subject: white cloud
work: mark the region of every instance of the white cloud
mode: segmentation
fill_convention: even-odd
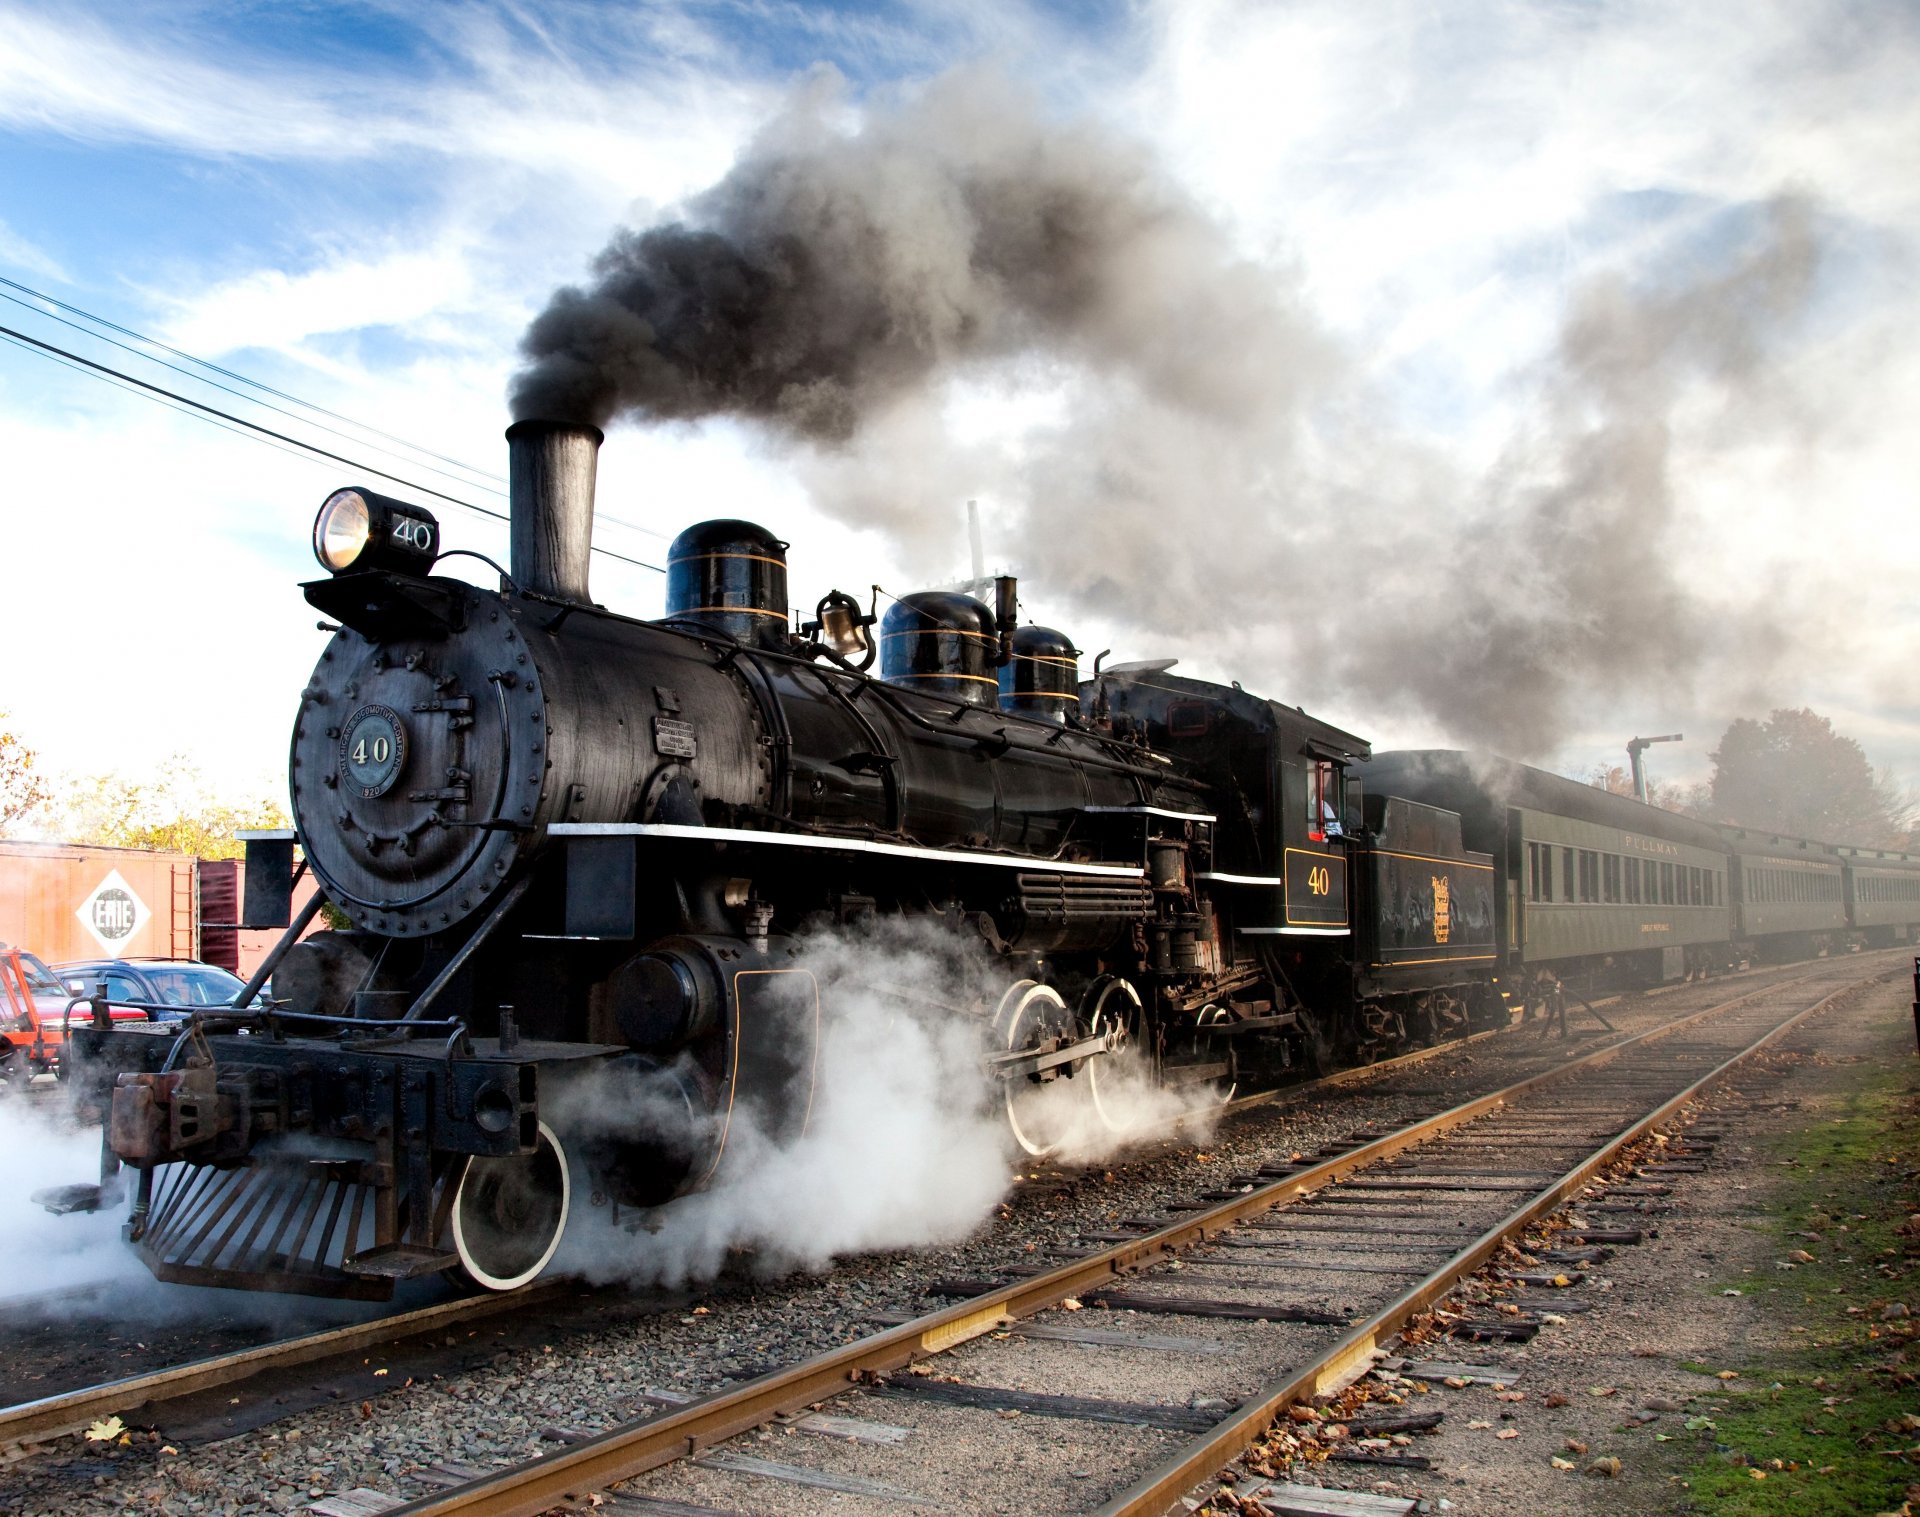
[[[400,218],[370,190],[356,240],[341,233],[350,187],[318,226],[290,213],[274,261],[241,267],[195,244],[138,265],[153,322],[189,351],[274,350],[304,365],[288,387],[494,470],[502,467],[503,388],[523,319],[634,207],[667,206],[715,179],[764,115],[777,82],[754,77],[719,24],[739,15],[899,77],[940,65],[939,48],[995,48],[1056,98],[1152,139],[1251,256],[1301,269],[1317,315],[1346,337],[1408,429],[1471,479],[1528,412],[1512,377],[1552,343],[1569,292],[1600,270],[1658,283],[1692,274],[1728,209],[1802,185],[1831,219],[1832,245],[1865,269],[1846,308],[1778,354],[1784,383],[1817,410],[1817,441],[1727,450],[1707,417],[1683,412],[1673,471],[1684,500],[1676,549],[1735,596],[1767,594],[1779,573],[1829,588],[1838,625],[1802,629],[1817,657],[1783,674],[1775,702],[1844,705],[1874,755],[1920,771],[1910,651],[1920,633],[1920,545],[1911,529],[1920,446],[1909,434],[1920,370],[1899,341],[1920,315],[1909,272],[1920,233],[1918,46],[1909,12],[1813,3],[1545,5],[1164,0],[1096,48],[1018,4],[855,17],[812,9],[586,8],[422,10],[439,53],[413,71],[215,51],[190,12],[61,10],[0,3],[0,126],[112,151],[158,145],[187,158],[358,166],[418,181],[420,203]],[[291,584],[305,573],[306,516],[341,470],[293,461],[111,397],[28,381],[9,389],[0,440],[22,498],[62,503],[26,529],[48,588],[13,596],[0,628],[15,650],[58,641],[60,660],[9,661],[9,702],[77,753],[101,750],[69,713],[114,712],[116,753],[154,756],[215,741],[250,771],[279,765],[288,706],[316,642]],[[757,516],[794,542],[794,598],[808,602],[830,583],[904,590],[963,565],[965,484],[928,480],[923,561],[824,519],[782,459],[733,432],[614,433],[602,461],[603,512],[668,536],[702,515]],[[238,702],[213,739],[135,654],[165,629],[185,628]],[[1142,630],[1121,602],[1107,627],[1059,622],[1089,646],[1174,654],[1180,629]],[[655,610],[659,576],[598,562],[595,587],[621,609]],[[1649,691],[1637,709],[1592,714],[1596,753],[1641,721],[1665,731],[1668,692]],[[955,406],[967,444],[1034,419],[981,394]],[[0,258],[56,279],[35,226],[10,205]],[[1327,711],[1382,741],[1437,738],[1396,711]],[[449,539],[499,554],[504,532],[448,510]],[[1366,541],[1353,541],[1344,560],[1298,568],[1377,584]],[[601,542],[657,561],[662,541],[606,521]],[[1389,459],[1328,459],[1342,483],[1364,493]],[[1694,708],[1675,718],[1710,738],[1733,712]],[[989,540],[989,557],[1019,569],[1019,545]]]
[[[1549,299],[1592,264],[1618,265],[1623,235],[1652,257],[1663,250],[1638,232],[1672,211],[1609,209],[1612,198],[1650,193],[1717,204],[1756,200],[1800,184],[1862,221],[1913,226],[1920,186],[1900,165],[1920,139],[1920,99],[1909,87],[1920,49],[1912,24],[1890,7],[1873,24],[1837,0],[1821,3],[1553,6],[1510,3],[1437,8],[1417,0],[1390,0],[1360,13],[1333,0],[1275,7],[1240,0],[1168,1],[1155,12],[1163,43],[1129,115],[1151,124],[1190,183],[1243,228],[1250,245],[1281,238],[1304,253],[1324,310],[1335,321],[1361,329],[1392,323],[1399,308],[1472,286],[1522,257],[1529,289]]]
[[[265,268],[182,299],[174,297],[175,310],[163,332],[168,342],[197,354],[226,354],[242,348],[292,348],[316,337],[385,326],[407,326],[463,311],[472,297],[471,264],[463,249],[403,249],[379,257],[333,256],[303,274]]]
[[[0,124],[21,131],[42,131],[96,145],[147,144],[207,157],[332,161],[418,156],[422,161],[470,159],[621,184],[638,177],[693,187],[724,165],[711,152],[765,108],[764,86],[635,52],[591,74],[574,56],[513,46],[498,28],[468,27],[446,33],[456,50],[440,69],[417,78],[393,68],[363,70],[247,53],[183,20],[45,11],[19,4],[6,9],[0,32]]]
[[[0,221],[0,264],[10,264],[14,270],[49,280],[63,280],[66,276],[61,266],[54,257],[8,226],[5,221]]]

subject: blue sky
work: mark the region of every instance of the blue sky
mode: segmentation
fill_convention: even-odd
[[[1565,463],[1539,436],[1579,406],[1554,355],[1570,314],[1605,291],[1709,290],[1763,233],[1779,196],[1807,202],[1821,253],[1812,287],[1792,310],[1753,325],[1761,362],[1734,382],[1680,362],[1662,371],[1659,566],[1684,564],[1705,608],[1736,620],[1773,606],[1790,634],[1768,664],[1735,647],[1601,684],[1534,758],[1576,768],[1612,756],[1633,731],[1687,730],[1690,743],[1657,757],[1684,778],[1731,717],[1809,703],[1920,781],[1915,413],[1920,31],[1914,7],[1829,3],[1590,4],[1184,0],[1117,6],[1011,4],[47,4],[0,0],[0,274],[479,468],[455,491],[490,506],[517,335],[557,284],[578,278],[616,225],[646,225],[718,179],[813,69],[839,71],[851,131],[955,67],[986,66],[1017,81],[1044,115],[1132,140],[1338,355],[1298,414],[1279,493],[1250,518],[1272,532],[1307,626],[1276,610],[1241,637],[1128,598],[1175,544],[1138,525],[1111,552],[1117,589],[1091,594],[1034,543],[1036,418],[1093,405],[1084,375],[971,377],[933,409],[961,435],[915,485],[953,514],[907,531],[849,505],[847,470],[733,426],[615,433],[603,456],[601,544],[643,559],[699,516],[748,514],[793,540],[796,597],[878,581],[900,591],[964,569],[963,500],[981,497],[994,560],[1025,575],[1029,611],[1133,656],[1180,653],[1187,668],[1301,701],[1383,744],[1448,741],[1445,717],[1332,657],[1345,624],[1378,621],[1365,596],[1412,595],[1406,559],[1511,518],[1513,477]],[[58,769],[139,773],[182,751],[234,791],[276,789],[292,705],[321,641],[292,584],[313,572],[305,537],[313,508],[346,471],[260,447],[0,344],[0,437],[14,572],[0,612],[9,666],[0,705]],[[225,405],[237,403],[1,301],[3,324]],[[658,607],[658,577],[611,562],[596,568],[596,594],[644,615]],[[448,508],[450,540],[498,553],[498,526]],[[1222,492],[1272,478],[1270,457],[1201,475]],[[1530,561],[1481,596],[1487,607],[1541,592]]]

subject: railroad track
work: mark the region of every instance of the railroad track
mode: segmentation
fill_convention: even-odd
[[[1218,1122],[1273,1105],[1296,1105],[1318,1092],[1368,1086],[1394,1073],[1506,1035],[1546,1037],[1545,1020],[1505,1022],[1463,1035],[1312,1077],[1237,1096],[1215,1107],[1180,1112],[1129,1134],[1129,1143],[1139,1143],[1157,1136],[1175,1135],[1194,1126]],[[1654,987],[1637,993],[1648,1001],[1699,989],[1708,982],[1701,979]],[[1776,974],[1778,966],[1760,966],[1731,972],[1720,983]],[[1589,1013],[1626,1000],[1624,993],[1611,993],[1580,1002]],[[1033,1161],[1036,1168],[1056,1167],[1054,1160]],[[1075,1161],[1069,1160],[1057,1167],[1072,1169]]]
[[[496,1316],[511,1307],[516,1326],[549,1308],[556,1318],[585,1315],[600,1309],[594,1302],[566,1304],[567,1283],[563,1280],[506,1298],[488,1296],[462,1299],[344,1327],[331,1328],[112,1381],[53,1394],[0,1410],[0,1459],[9,1460],[47,1440],[84,1429],[96,1420],[118,1413],[141,1423],[163,1407],[203,1427],[203,1436],[216,1436],[269,1422],[291,1412],[274,1410],[276,1386],[286,1386],[290,1368],[314,1366],[307,1374],[324,1376],[330,1366],[360,1365],[363,1354],[437,1342],[450,1328]],[[1322,1091],[1362,1082],[1498,1034],[1483,1033],[1233,1103],[1223,1113],[1249,1109],[1282,1096],[1296,1103]],[[206,1404],[214,1403],[219,1432],[207,1431]],[[242,1395],[214,1397],[209,1393],[230,1387]],[[1129,1270],[1143,1261],[1130,1261],[1114,1267]],[[229,1413],[226,1407],[243,1405],[249,1410]],[[1830,973],[1831,964],[1811,973]]]
[[[164,1406],[216,1390],[241,1387],[264,1375],[392,1347],[492,1317],[511,1305],[516,1312],[538,1310],[566,1295],[567,1281],[544,1282],[510,1297],[470,1296],[195,1359],[104,1382],[75,1387],[0,1408],[0,1463],[6,1463],[32,1445],[79,1432],[110,1415],[150,1414]],[[1344,1070],[1272,1091],[1257,1092],[1205,1112],[1173,1117],[1135,1135],[1138,1141],[1173,1133],[1201,1117],[1214,1122],[1269,1104],[1278,1097],[1299,1098],[1349,1083],[1357,1075],[1381,1074],[1474,1044],[1508,1030],[1496,1028],[1385,1059],[1357,1070]],[[0,1301],[14,1316],[38,1316],[97,1300],[122,1288],[108,1280],[9,1296]]]
[[[529,1463],[473,1474],[438,1472],[447,1488],[412,1497],[371,1491],[347,1493],[340,1511],[532,1517],[564,1504],[668,1517],[862,1509],[861,1497],[892,1510],[1074,1510],[1114,1517],[1163,1512],[1257,1438],[1290,1403],[1328,1392],[1372,1368],[1382,1344],[1496,1257],[1504,1242],[1579,1195],[1612,1161],[1736,1066],[1848,991],[1897,971],[1896,955],[1848,961],[1762,986],[1390,1133],[1359,1132],[1334,1150],[1247,1177],[1185,1210],[1087,1241],[1101,1245],[1031,1277],[990,1284],[954,1305],[718,1394],[688,1399],[663,1386],[644,1415]],[[1607,1221],[1562,1237],[1626,1243],[1663,1188],[1658,1182],[1621,1185],[1583,1207]],[[1507,1337],[1538,1324],[1509,1317],[1464,1325],[1471,1337]],[[760,1457],[770,1442],[802,1453],[791,1462]],[[745,1452],[721,1446],[743,1433],[756,1436]],[[653,1472],[645,1489],[608,1490]]]
[[[0,1409],[0,1464],[17,1455],[24,1446],[77,1432],[108,1415],[143,1412],[215,1389],[237,1386],[271,1372],[382,1348],[494,1315],[500,1309],[500,1297],[476,1296],[385,1315],[343,1327],[331,1327],[161,1367],[137,1375],[67,1389]],[[1204,1114],[1208,1120],[1220,1120],[1267,1104],[1280,1097],[1297,1098],[1352,1082],[1354,1076],[1383,1074],[1493,1037],[1508,1029],[1496,1028],[1289,1086],[1245,1096]],[[123,1287],[116,1281],[102,1281],[6,1296],[0,1302],[13,1321],[42,1317],[112,1296]],[[522,1308],[537,1308],[563,1294],[553,1283],[514,1296]],[[1138,1141],[1176,1133],[1199,1114],[1172,1118],[1136,1135]],[[23,1345],[21,1352],[36,1353],[34,1345]]]
[[[149,1407],[238,1384],[272,1370],[289,1369],[445,1331],[450,1327],[485,1319],[507,1309],[526,1311],[562,1295],[565,1285],[540,1285],[514,1295],[464,1298],[336,1327],[104,1383],[61,1392],[0,1409],[0,1447],[13,1449],[83,1430],[97,1420],[115,1414],[132,1414]]]

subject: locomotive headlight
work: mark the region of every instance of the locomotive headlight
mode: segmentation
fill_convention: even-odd
[[[334,492],[323,504],[315,523],[314,534],[315,553],[322,566],[336,573],[351,567],[364,550],[370,537],[371,519],[366,501],[359,492],[347,489]]]
[[[379,569],[423,575],[430,569],[439,548],[437,519],[423,509],[356,486],[335,491],[324,501],[314,524],[313,547],[321,566],[333,574]]]

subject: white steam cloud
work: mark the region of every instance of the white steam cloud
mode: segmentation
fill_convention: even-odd
[[[776,1140],[750,1110],[733,1116],[721,1165],[707,1188],[615,1226],[606,1211],[577,1210],[553,1269],[599,1281],[617,1279],[674,1286],[715,1277],[734,1254],[751,1255],[751,1267],[762,1274],[823,1270],[850,1254],[962,1242],[989,1217],[1024,1159],[1007,1126],[1001,1087],[984,1071],[989,1019],[1007,979],[984,956],[962,957],[944,932],[891,923],[866,938],[830,935],[811,940],[800,961],[819,982],[825,1029],[810,1120],[803,1135]],[[1047,1086],[1040,1119],[1061,1163],[1097,1163],[1185,1112],[1212,1110],[1213,1096],[1158,1091],[1134,1061],[1116,1059],[1102,1088],[1103,1120],[1091,1100],[1086,1071]],[[592,1098],[605,1124],[646,1123],[651,1095],[643,1088],[611,1103],[598,1089]]]
[[[96,1212],[51,1213],[33,1199],[36,1192],[99,1179],[102,1129],[75,1119],[68,1102],[69,1088],[49,1092],[43,1085],[31,1091],[15,1089],[0,1097],[0,1149],[9,1160],[0,1176],[0,1303],[26,1301],[30,1309],[60,1320],[81,1319],[146,1325],[208,1323],[231,1329],[260,1325],[289,1332],[371,1317],[383,1310],[382,1304],[165,1283],[155,1279],[133,1245],[121,1236],[138,1171],[122,1170],[122,1198]]]
[[[35,1192],[64,1184],[94,1181],[99,1175],[101,1134],[97,1127],[80,1127],[68,1120],[63,1099],[54,1092],[15,1090],[0,1100],[0,1148],[9,1160],[0,1176],[0,1280],[9,1294],[26,1294],[99,1284],[117,1292],[147,1293],[156,1283],[120,1235],[125,1209],[55,1216],[31,1199]]]

